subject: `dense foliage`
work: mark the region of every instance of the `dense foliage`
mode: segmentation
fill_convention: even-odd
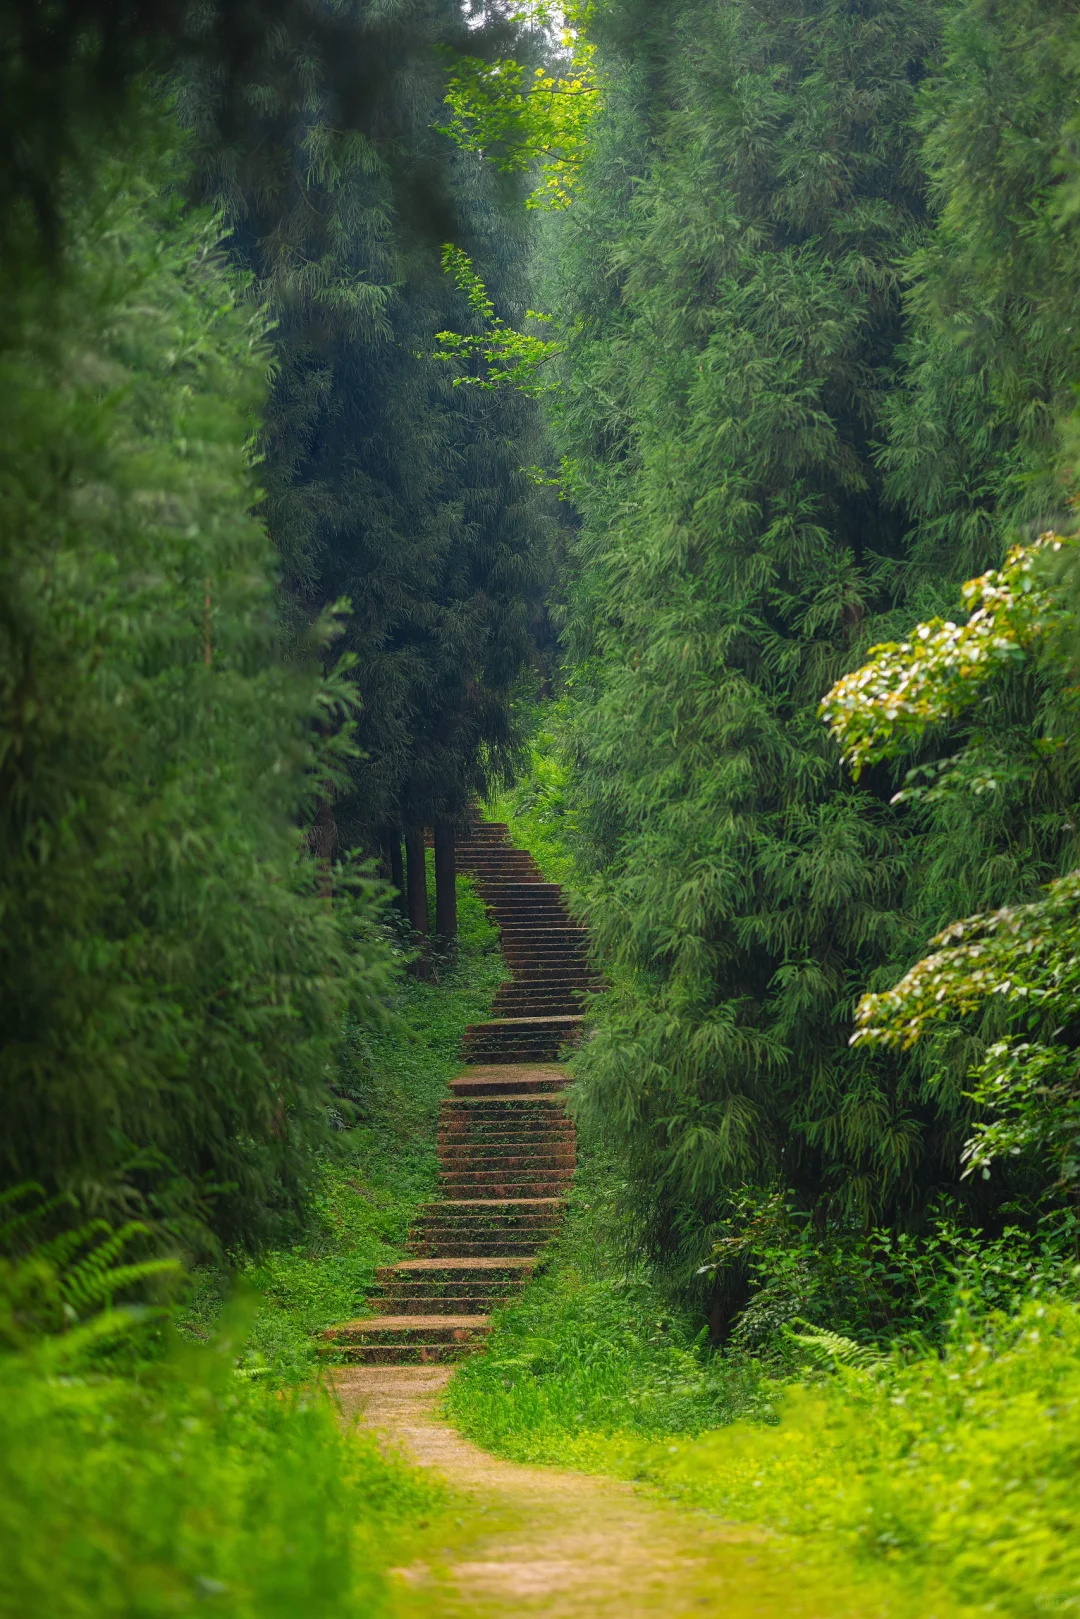
[[[197,1347],[180,1339],[152,1353],[162,1310],[146,1308],[145,1290],[164,1263],[131,1263],[127,1253],[137,1231],[101,1232],[101,1221],[51,1242],[35,1241],[44,1211],[23,1199],[21,1213],[0,1205],[0,1612],[12,1618],[45,1609],[59,1615],[140,1616],[201,1613],[208,1604],[229,1617],[372,1614],[391,1612],[386,1565],[417,1525],[448,1506],[444,1489],[379,1451],[375,1437],[347,1431],[325,1390],[310,1387],[285,1393],[235,1370],[248,1322],[236,1308],[220,1322],[211,1343]]]
[[[373,938],[367,888],[335,916],[319,905],[295,826],[314,796],[339,776],[349,752],[347,691],[322,681],[315,654],[286,666],[276,651],[274,552],[250,508],[256,494],[251,453],[268,361],[264,318],[221,258],[215,219],[183,211],[172,187],[183,176],[146,139],[137,164],[112,163],[70,206],[63,268],[9,285],[3,320],[2,773],[3,1176],[60,1189],[91,1209],[139,1207],[184,1243],[258,1241],[304,1201],[324,1124],[327,1070],[349,998],[366,1018],[386,979],[386,950]]]
[[[944,1024],[912,1052],[849,1042],[851,1014],[862,991],[892,983],[940,927],[975,909],[1026,899],[1071,863],[1078,764],[1070,726],[1053,726],[1060,685],[1040,670],[994,687],[983,709],[853,783],[819,724],[820,697],[874,643],[897,638],[917,615],[954,611],[965,576],[1001,560],[1020,523],[1056,520],[1070,477],[1061,421],[1078,368],[1065,304],[1076,294],[1070,185],[1074,13],[1070,6],[753,4],[669,7],[662,21],[628,0],[612,0],[587,15],[601,102],[571,206],[546,221],[544,304],[555,311],[562,386],[551,413],[565,487],[582,519],[569,538],[567,646],[571,673],[564,744],[588,917],[611,984],[582,1063],[582,1107],[624,1149],[655,1212],[655,1242],[700,1257],[739,1184],[783,1181],[821,1222],[917,1224],[936,1192],[951,1187],[981,1220],[1017,1193],[1037,1196],[1048,1180],[1030,1154],[976,1183],[959,1181],[973,1109],[965,1079],[999,1029],[993,1004],[976,1024]],[[986,792],[932,791],[892,801],[913,762],[944,789],[947,759],[975,737]]]
[[[364,753],[350,766],[351,790],[334,805],[340,847],[363,842],[373,852],[406,826],[454,816],[510,769],[518,750],[512,697],[531,657],[545,551],[542,500],[526,469],[537,458],[535,409],[515,394],[484,399],[454,385],[456,369],[436,363],[434,334],[467,318],[467,300],[444,269],[437,227],[475,258],[511,320],[522,317],[525,299],[521,262],[528,235],[506,207],[505,187],[436,130],[448,71],[437,48],[465,32],[457,4],[434,0],[409,12],[410,26],[428,45],[382,84],[364,130],[341,129],[325,73],[302,74],[303,45],[286,38],[275,61],[283,96],[266,104],[263,135],[277,147],[275,164],[237,165],[222,126],[221,77],[192,74],[181,96],[183,116],[200,138],[205,186],[235,225],[234,253],[254,274],[257,291],[275,315],[276,373],[265,430],[267,522],[285,563],[290,613],[300,627],[340,597],[351,604],[343,643],[356,658],[351,677],[362,701],[358,735]],[[357,14],[376,20],[382,8],[363,4]],[[298,77],[305,86],[298,96],[286,89]]]

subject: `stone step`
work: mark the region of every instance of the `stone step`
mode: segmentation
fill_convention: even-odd
[[[510,1139],[530,1140],[553,1135],[569,1138],[573,1137],[573,1123],[566,1116],[565,1103],[557,1110],[538,1109],[531,1114],[499,1097],[474,1098],[465,1106],[440,1113],[438,1124],[438,1140],[463,1142],[476,1135],[486,1141],[494,1133]]]
[[[527,1124],[515,1123],[497,1131],[485,1128],[477,1130],[441,1128],[439,1135],[439,1155],[442,1160],[444,1150],[477,1148],[489,1156],[494,1153],[508,1153],[529,1154],[566,1145],[572,1149],[574,1141],[573,1122],[567,1119],[561,1129],[531,1128]],[[461,1152],[454,1152],[451,1157],[461,1157]]]
[[[468,1260],[415,1259],[400,1261],[392,1265],[377,1267],[376,1280],[384,1286],[391,1277],[439,1278],[464,1282],[474,1278],[484,1277],[497,1281],[505,1281],[528,1278],[534,1268],[531,1261],[484,1259]]]
[[[451,1139],[439,1151],[439,1162],[447,1168],[461,1164],[488,1165],[562,1161],[573,1163],[575,1156],[574,1138],[570,1133],[560,1136],[544,1138],[504,1139]]]
[[[525,1235],[546,1231],[558,1223],[561,1216],[561,1198],[554,1194],[548,1194],[540,1198],[522,1197],[521,1202],[550,1203],[551,1208],[520,1208],[520,1212],[498,1212],[498,1203],[509,1202],[509,1199],[493,1199],[485,1205],[477,1204],[473,1210],[463,1210],[459,1204],[449,1202],[438,1207],[449,1210],[446,1214],[424,1214],[411,1229],[413,1234],[425,1241],[460,1235],[471,1237],[478,1235]]]
[[[344,1323],[328,1330],[324,1336],[350,1342],[387,1342],[402,1337],[414,1338],[422,1337],[431,1342],[455,1342],[486,1328],[489,1324],[487,1316],[473,1314],[462,1316],[440,1314],[426,1317],[386,1315],[363,1318]]]
[[[588,940],[578,933],[570,933],[564,938],[557,937],[561,930],[551,926],[528,927],[515,925],[500,928],[501,945],[505,959],[509,962],[512,955],[525,959],[548,960],[556,956],[573,965],[586,958]]]
[[[571,1082],[569,1074],[563,1069],[555,1065],[539,1067],[522,1072],[518,1071],[511,1065],[491,1065],[460,1074],[450,1081],[450,1090],[454,1097],[468,1098],[486,1096],[510,1098],[527,1095],[549,1095],[555,1090],[567,1087]]]
[[[440,1103],[440,1114],[462,1117],[509,1111],[525,1117],[538,1117],[565,1114],[565,1100],[564,1089],[514,1096],[491,1096],[463,1094],[444,1098]]]
[[[561,1036],[525,1043],[494,1039],[471,1043],[468,1048],[468,1054],[480,1060],[497,1060],[524,1064],[541,1059],[555,1060],[565,1054],[565,1049],[579,1043],[575,1036]]]
[[[416,1257],[427,1257],[445,1259],[482,1257],[535,1259],[551,1236],[513,1237],[506,1234],[487,1238],[460,1237],[440,1239],[436,1238],[418,1238],[408,1244],[409,1251]]]
[[[576,1168],[573,1162],[548,1163],[532,1161],[515,1168],[470,1164],[444,1167],[440,1172],[439,1191],[448,1199],[461,1200],[471,1196],[484,1199],[543,1198],[564,1196]],[[527,1189],[540,1181],[551,1185],[551,1190],[535,1191]],[[496,1191],[491,1189],[496,1182],[508,1189]]]
[[[581,1016],[580,1007],[585,997],[595,992],[583,978],[577,982],[568,982],[552,985],[522,974],[507,991],[496,993],[496,1001],[506,999],[517,1000],[536,999],[537,1003],[545,1008],[559,998],[572,1000],[577,1010],[567,1013],[541,1012],[539,1016]],[[487,1021],[507,1021],[496,1015],[493,1009]]]
[[[525,996],[512,1000],[508,998],[500,1003],[497,997],[492,1009],[493,1016],[510,1018],[523,1017],[537,1018],[551,1016],[582,1016],[579,999],[569,993],[563,993],[558,996],[531,998]]]
[[[488,1173],[515,1172],[537,1168],[546,1173],[553,1169],[573,1170],[577,1156],[571,1142],[567,1146],[529,1144],[476,1149],[448,1149],[440,1155],[442,1174]]]
[[[452,1363],[467,1357],[477,1346],[478,1340],[451,1345],[402,1343],[389,1345],[365,1346],[342,1345],[336,1350],[335,1359],[343,1364],[384,1365],[432,1365]]]
[[[440,1181],[440,1187],[450,1196],[458,1196],[473,1190],[492,1196],[546,1196],[557,1195],[566,1191],[572,1179],[573,1170],[563,1174],[554,1173],[546,1175],[531,1173],[526,1177],[494,1176],[478,1179],[457,1179],[450,1177]]]
[[[543,991],[533,994],[524,986],[501,1002],[507,1010],[500,1012],[499,1007],[501,997],[497,997],[491,1013],[491,1021],[500,1023],[525,1020],[536,1021],[558,1018],[583,1018],[585,1014],[582,1009],[586,1003],[589,991],[579,988],[563,988],[556,992]],[[532,1005],[536,1011],[517,1010]]]
[[[471,1277],[465,1280],[441,1275],[437,1272],[430,1274],[396,1273],[382,1283],[382,1298],[408,1301],[410,1310],[417,1299],[433,1301],[432,1313],[448,1313],[444,1301],[449,1298],[499,1298],[516,1296],[525,1285],[529,1272],[520,1271],[509,1279]],[[377,1313],[392,1314],[396,1311],[387,1307]],[[369,1303],[375,1308],[377,1300],[373,1299]]]
[[[468,1295],[438,1297],[425,1295],[417,1298],[398,1298],[374,1299],[370,1301],[373,1307],[389,1314],[425,1316],[447,1314],[462,1317],[488,1315],[491,1309],[505,1303],[518,1294],[516,1289],[509,1293],[497,1293],[491,1290],[482,1296]]]
[[[506,1154],[488,1155],[481,1157],[447,1159],[440,1169],[440,1180],[468,1181],[470,1177],[477,1177],[477,1198],[513,1196],[518,1194],[491,1194],[481,1189],[480,1181],[495,1178],[502,1180],[570,1178],[574,1172],[575,1162],[572,1156],[564,1154],[561,1161],[552,1153],[542,1150],[537,1153],[512,1157]],[[443,1195],[456,1201],[463,1200],[469,1196],[468,1192]],[[562,1193],[544,1193],[536,1196],[554,1196]]]
[[[507,1019],[491,1020],[467,1027],[466,1033],[496,1030],[514,1032],[525,1034],[535,1027],[546,1032],[547,1026],[553,1024],[580,1024],[584,1018],[579,1014],[560,1017],[547,1017],[532,1019]]]
[[[480,1061],[517,1063],[517,1057],[500,1057],[500,1051],[512,1049],[526,1054],[521,1061],[556,1061],[560,1043],[581,1034],[584,1022],[582,1013],[527,1019],[507,1019],[478,1026],[466,1031],[463,1041],[463,1053]]]
[[[565,1099],[563,1095],[538,1094],[525,1097],[476,1096],[459,1099],[440,1108],[439,1129],[458,1133],[490,1123],[506,1127],[519,1125],[530,1134],[537,1130],[546,1130],[566,1124]]]
[[[478,1166],[504,1163],[522,1165],[539,1160],[547,1164],[572,1166],[576,1160],[575,1142],[571,1134],[534,1140],[483,1139],[467,1141],[453,1140],[440,1147],[440,1162],[449,1170],[460,1163]]]
[[[562,1054],[564,1046],[575,1044],[580,1037],[577,1031],[568,1031],[544,1036],[537,1035],[528,1040],[511,1036],[489,1036],[469,1041],[467,1053],[479,1060],[518,1062],[523,1064],[542,1059],[554,1060]]]
[[[522,1275],[511,1281],[449,1281],[444,1284],[429,1277],[396,1277],[386,1284],[378,1298],[369,1301],[379,1314],[413,1313],[418,1301],[426,1301],[432,1314],[475,1313],[478,1301],[516,1297],[524,1287],[526,1278]],[[464,1312],[455,1311],[446,1301],[455,1298],[472,1300]],[[388,1301],[399,1301],[401,1307]],[[384,1304],[379,1308],[380,1298]]]

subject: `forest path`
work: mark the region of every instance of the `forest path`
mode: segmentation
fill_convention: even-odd
[[[456,1545],[439,1544],[429,1560],[394,1571],[400,1619],[494,1619],[498,1616],[541,1615],[553,1619],[634,1619],[638,1616],[719,1613],[726,1619],[851,1619],[891,1613],[871,1592],[839,1591],[818,1572],[798,1563],[784,1546],[759,1529],[667,1505],[629,1483],[551,1468],[520,1465],[489,1455],[459,1435],[439,1414],[440,1397],[451,1374],[449,1367],[367,1367],[342,1368],[335,1378],[344,1411],[383,1433],[419,1465],[436,1468],[474,1508],[468,1518],[457,1518]]]

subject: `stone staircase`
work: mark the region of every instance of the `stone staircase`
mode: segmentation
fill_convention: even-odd
[[[500,931],[503,953],[513,977],[497,991],[492,1020],[466,1029],[463,1051],[464,1060],[475,1063],[555,1062],[563,1045],[577,1040],[582,1024],[581,994],[597,984],[588,964],[586,930],[572,921],[558,884],[545,882],[532,856],[508,844],[506,825],[479,822],[457,848],[458,867],[472,876]]]
[[[381,1295],[369,1301],[376,1314],[334,1327],[324,1334],[338,1359],[369,1364],[433,1363],[457,1359],[482,1343],[488,1332],[490,1311],[518,1294],[532,1275],[542,1250],[560,1225],[575,1161],[575,1139],[562,1094],[570,1080],[556,1058],[564,1044],[577,1038],[582,1022],[580,996],[595,983],[587,961],[584,931],[572,924],[557,885],[545,883],[531,856],[508,845],[506,826],[480,824],[458,847],[459,867],[473,876],[501,932],[503,950],[513,977],[498,990],[491,1021],[467,1029],[462,1054],[470,1065],[450,1083],[450,1096],[441,1104],[438,1139],[441,1198],[423,1206],[409,1236],[409,1258],[376,1273]]]

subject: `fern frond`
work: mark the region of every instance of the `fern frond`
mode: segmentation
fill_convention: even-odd
[[[810,1352],[819,1361],[862,1371],[868,1371],[882,1364],[883,1358],[878,1351],[828,1329],[816,1328],[806,1332],[795,1332],[789,1328],[787,1334],[791,1340]],[[799,1324],[810,1326],[810,1322]]]
[[[35,1346],[35,1357],[47,1372],[55,1373],[81,1365],[96,1351],[135,1336],[148,1322],[163,1318],[169,1312],[163,1307],[125,1306],[100,1312],[68,1332],[43,1339]]]
[[[74,1285],[71,1278],[65,1278],[63,1288],[66,1301],[76,1305],[89,1305],[108,1299],[111,1295],[124,1289],[155,1278],[179,1276],[183,1272],[179,1261],[171,1259],[154,1259],[104,1269],[85,1275],[77,1272]]]

